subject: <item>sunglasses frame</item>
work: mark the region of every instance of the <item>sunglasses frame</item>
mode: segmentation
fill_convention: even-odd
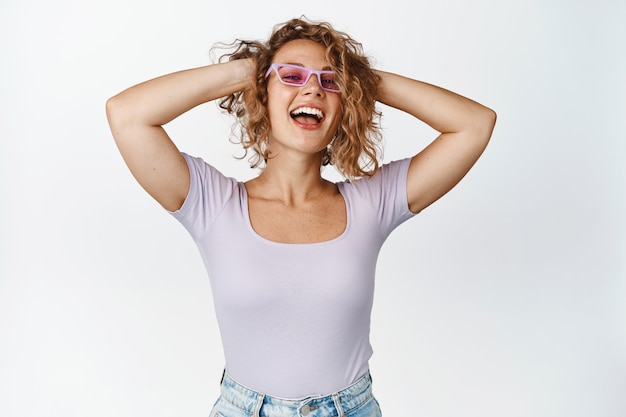
[[[322,83],[321,74],[337,74],[333,71],[327,70],[314,70],[304,67],[296,65],[290,64],[272,63],[265,74],[265,78],[268,78],[273,69],[276,74],[278,80],[283,84],[291,86],[296,86],[300,87],[306,85],[313,74],[317,76],[318,83],[323,90],[335,93],[339,93],[341,91],[339,89],[335,90],[325,87]],[[305,79],[301,84],[288,82],[282,79],[278,71],[280,67],[286,67],[298,69],[304,71],[307,75]]]

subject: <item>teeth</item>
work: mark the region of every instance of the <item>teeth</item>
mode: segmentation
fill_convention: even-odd
[[[301,107],[291,112],[291,116],[293,117],[304,114],[309,115],[315,116],[320,121],[323,117],[323,112],[320,110],[316,108],[308,107]]]

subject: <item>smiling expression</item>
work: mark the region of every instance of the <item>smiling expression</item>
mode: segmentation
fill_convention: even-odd
[[[290,151],[312,154],[320,154],[330,142],[336,133],[341,120],[340,93],[326,91],[322,89],[315,75],[311,76],[307,83],[301,87],[285,85],[278,80],[276,72],[272,72],[269,76],[267,85],[268,97],[268,112],[271,126],[270,141],[270,148],[273,155],[277,155]],[[295,40],[287,43],[274,56],[273,63],[280,63],[297,65],[315,70],[331,70],[325,56],[325,50],[323,46],[313,41],[307,40]]]

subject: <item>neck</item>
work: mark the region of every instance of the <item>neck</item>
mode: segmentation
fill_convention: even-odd
[[[256,179],[247,182],[248,192],[262,198],[280,200],[286,205],[296,205],[309,199],[318,197],[323,193],[336,190],[334,185],[321,177],[321,158],[312,158],[295,160],[277,157],[269,159],[263,172]]]

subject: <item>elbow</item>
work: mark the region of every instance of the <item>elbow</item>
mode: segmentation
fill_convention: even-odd
[[[497,120],[497,114],[493,109],[487,108],[488,114],[489,123],[491,127],[491,131],[494,128]]]
[[[495,127],[496,119],[497,121],[497,116],[496,112],[492,109],[484,106],[482,106],[481,119],[483,125],[487,127],[490,131]]]
[[[490,109],[488,109],[489,111],[489,136],[490,138],[495,127],[497,120],[497,114],[494,110]]]
[[[117,96],[113,96],[106,101],[105,105],[105,109],[107,120],[112,130],[114,126],[119,117],[120,111],[120,107],[119,100]]]
[[[479,120],[478,127],[481,136],[485,138],[485,142],[489,142],[497,120],[497,115],[495,111],[487,107],[483,106],[481,110],[480,117],[477,117],[477,120]]]
[[[108,99],[105,104],[106,117],[111,130],[114,135],[130,125],[136,122],[137,116],[133,110],[133,107],[119,94]]]
[[[115,143],[119,146],[127,135],[123,132],[127,132],[133,123],[133,116],[127,104],[118,95],[110,98],[106,101],[105,108],[107,121]]]

